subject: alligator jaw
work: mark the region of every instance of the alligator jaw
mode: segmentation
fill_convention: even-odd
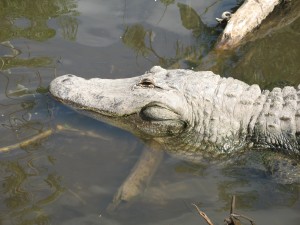
[[[116,117],[125,116],[131,114],[135,112],[136,107],[126,107],[126,105],[122,104],[126,99],[126,93],[130,93],[131,85],[132,87],[137,80],[133,78],[129,79],[115,80],[102,79],[96,78],[88,80],[71,74],[67,74],[59,77],[52,81],[50,85],[50,91],[54,98],[66,104],[71,106],[76,109],[95,112],[102,115],[112,117]]]

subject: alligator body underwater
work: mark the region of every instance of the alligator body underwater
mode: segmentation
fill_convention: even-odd
[[[169,70],[156,66],[141,76],[123,79],[105,79],[95,78],[87,80],[70,74],[61,76],[52,81],[50,85],[50,92],[58,100],[94,117],[131,132],[144,140],[150,139],[163,145],[166,150],[187,159],[194,159],[214,156],[234,152],[249,146],[273,149],[294,157],[300,156],[300,86],[296,88],[288,86],[283,88],[275,88],[271,91],[266,90],[262,91],[258,85],[249,85],[241,81],[231,78],[225,78],[208,71],[197,72],[183,69]]]

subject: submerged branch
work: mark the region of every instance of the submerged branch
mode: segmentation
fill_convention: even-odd
[[[28,139],[15,144],[3,147],[0,148],[0,152],[6,152],[19,148],[23,148],[30,145],[35,143],[47,137],[48,137],[53,134],[54,131],[51,129],[44,131],[39,134],[34,136],[34,137]]]
[[[28,139],[27,139],[15,144],[3,147],[0,147],[0,153],[4,152],[8,152],[19,148],[24,148],[28,146],[36,143],[44,139],[57,132],[65,131],[74,132],[82,136],[87,136],[95,138],[100,138],[105,140],[109,140],[108,139],[97,134],[91,131],[83,131],[66,126],[58,124],[54,129],[49,129],[38,134]]]

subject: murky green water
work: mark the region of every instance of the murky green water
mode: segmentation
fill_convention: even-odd
[[[239,1],[192,0],[186,1],[164,0],[113,0],[109,1],[85,0],[80,1],[68,0],[0,0],[0,147],[13,145],[40,134],[45,134],[45,138],[0,154],[0,224],[6,225],[53,224],[191,224],[204,224],[190,204],[196,203],[219,225],[228,214],[231,195],[236,195],[238,211],[254,219],[257,224],[298,225],[300,220],[299,186],[278,184],[259,166],[205,167],[178,160],[170,156],[165,156],[164,160],[144,194],[130,203],[124,205],[113,214],[107,214],[105,210],[119,186],[126,177],[143,149],[143,143],[126,132],[78,114],[56,102],[47,93],[47,87],[55,76],[71,73],[88,78],[93,77],[110,78],[129,77],[141,74],[156,64],[168,68],[185,68],[208,69],[226,76],[232,76],[250,83],[258,83],[268,89],[276,85],[300,83],[300,50],[299,46],[300,30],[300,20],[296,19],[287,26],[277,28],[256,37],[250,42],[228,55],[209,55],[221,29],[215,27],[215,20],[223,11],[236,6]],[[56,129],[57,125],[64,125],[66,130],[50,134],[45,132]]]

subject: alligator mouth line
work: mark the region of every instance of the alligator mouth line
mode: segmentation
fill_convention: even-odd
[[[98,114],[101,116],[108,117],[106,118],[111,118],[126,117],[131,115],[135,113],[123,115],[119,115],[113,112],[102,110],[100,110],[96,108],[92,107],[88,107],[83,105],[79,103],[76,103],[70,100],[63,100],[57,97],[52,95],[53,98],[67,106],[76,110],[83,111],[88,111],[89,113],[93,113]]]

